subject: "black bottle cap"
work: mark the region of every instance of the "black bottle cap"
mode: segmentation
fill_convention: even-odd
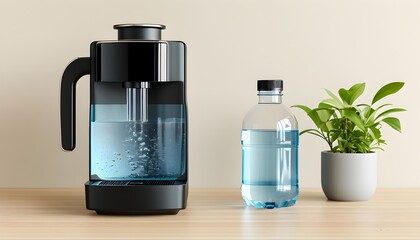
[[[276,90],[283,91],[283,80],[258,80],[257,83],[257,90],[260,91],[274,91]]]

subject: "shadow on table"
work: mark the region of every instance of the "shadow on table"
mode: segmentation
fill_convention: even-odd
[[[318,201],[325,202],[329,201],[327,199],[322,192],[318,193],[319,192],[302,192],[304,193],[300,193],[300,195],[298,199],[299,202],[299,200],[304,201]]]
[[[83,191],[70,190],[62,189],[41,189],[43,190],[33,189],[29,195],[15,195],[11,200],[17,203],[22,203],[18,205],[29,204],[34,211],[38,211],[42,214],[61,215],[76,215],[80,216],[83,215],[87,216],[92,215],[97,215],[94,211],[87,210],[85,204],[85,199]]]
[[[26,202],[25,205],[30,204],[32,209],[40,214],[45,214],[61,216],[87,216],[105,217],[111,215],[98,215],[95,211],[86,209],[84,191],[80,191],[64,190],[59,189],[57,190],[49,189],[40,191],[34,190],[30,195],[30,202],[28,202],[29,197],[25,196],[15,196],[13,200],[17,202]],[[124,217],[135,217],[141,216],[150,218],[162,216],[169,216],[167,215],[113,215],[112,214],[113,218]]]

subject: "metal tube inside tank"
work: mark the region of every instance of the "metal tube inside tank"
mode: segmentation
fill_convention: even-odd
[[[147,82],[141,82],[140,87],[141,88],[127,88],[126,90],[127,108],[127,120],[130,121],[134,121],[147,122],[148,120],[148,88],[150,88],[150,84]]]
[[[135,95],[135,88],[126,88],[126,96],[127,102],[126,100],[127,112],[127,120],[130,121],[136,121],[134,114],[136,111],[135,112],[136,105],[135,107],[135,102],[133,102],[134,97],[132,96]]]
[[[139,96],[140,102],[140,121],[143,122],[147,122],[148,120],[148,87],[140,88]]]

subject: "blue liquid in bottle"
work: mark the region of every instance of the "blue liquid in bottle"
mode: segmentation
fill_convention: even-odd
[[[243,165],[242,172],[243,176],[242,185],[242,195],[247,205],[262,208],[273,208],[286,207],[294,205],[297,199],[299,191],[298,184],[298,142],[299,134],[297,130],[278,131],[262,130],[242,130],[242,143]]]
[[[282,80],[258,80],[258,89],[259,103],[248,112],[243,121],[241,141],[242,147],[242,184],[241,191],[243,199],[247,205],[259,208],[276,208],[292,206],[296,203],[299,194],[298,177],[298,153],[299,137],[298,124],[294,116],[286,106],[282,105],[282,96],[283,84]]]

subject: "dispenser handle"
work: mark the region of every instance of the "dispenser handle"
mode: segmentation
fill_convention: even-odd
[[[83,58],[78,58],[73,61],[68,65],[63,74],[61,84],[60,106],[61,126],[61,134],[62,148],[65,150],[70,151],[74,150],[75,146],[75,138],[76,116],[76,99],[76,83],[81,77],[85,75],[90,74],[91,70],[91,62],[89,57],[81,57]]]

